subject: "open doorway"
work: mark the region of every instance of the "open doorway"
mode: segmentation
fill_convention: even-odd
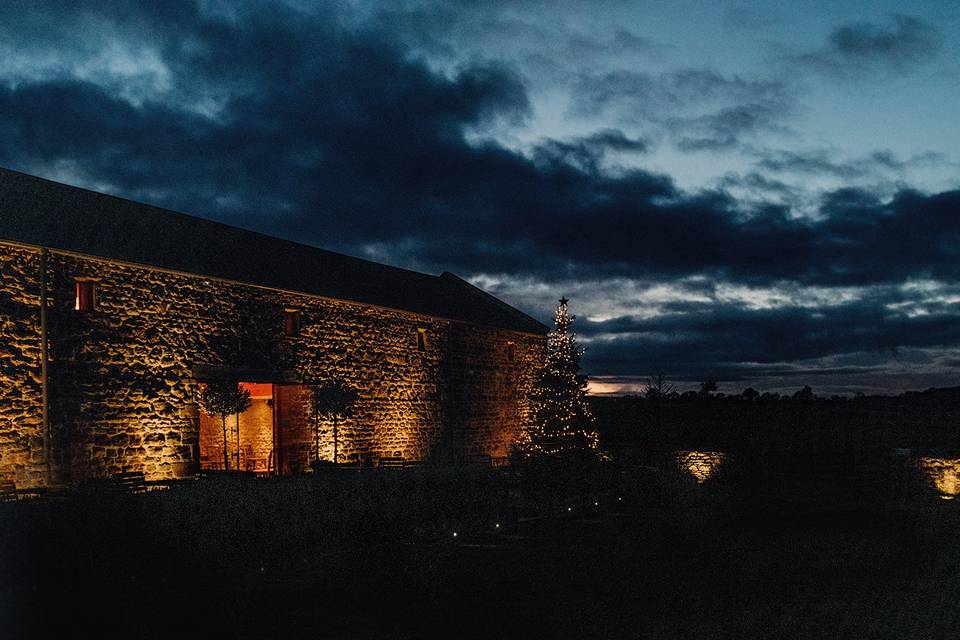
[[[251,471],[261,475],[286,475],[303,473],[310,468],[314,448],[310,417],[310,395],[308,386],[297,384],[276,384],[268,382],[241,382],[240,386],[250,392],[251,406],[242,414],[226,417],[226,438],[220,416],[209,416],[201,412],[199,445],[201,469],[208,470]],[[226,439],[226,459],[224,443]]]
[[[311,404],[309,387],[301,384],[277,384],[273,386],[274,396],[274,447],[277,473],[285,475],[295,475],[303,473],[309,469],[314,456],[313,432],[311,427],[310,408]]]
[[[275,435],[276,415],[274,397],[274,385],[270,383],[241,382],[240,385],[250,393],[251,407],[241,414],[227,417],[225,435],[221,418],[201,413],[199,439],[201,468],[205,470],[251,471],[262,475],[276,472]],[[226,452],[223,446],[226,441]]]

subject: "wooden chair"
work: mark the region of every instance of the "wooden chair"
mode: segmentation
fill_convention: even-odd
[[[251,444],[244,444],[243,449],[244,464],[243,468],[247,471],[258,472],[267,472],[269,462],[267,458],[259,457],[255,457],[253,447]]]
[[[113,483],[116,488],[126,493],[139,493],[148,491],[145,478],[143,471],[131,472],[114,473],[111,478]]]
[[[200,467],[202,471],[214,471],[223,470],[223,461],[222,457],[201,455],[200,460]]]

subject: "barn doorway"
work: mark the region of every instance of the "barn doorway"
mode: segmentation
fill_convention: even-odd
[[[225,439],[222,419],[217,416],[209,416],[201,412],[199,445],[200,451],[200,465],[202,470],[254,472],[259,475],[295,475],[308,471],[314,456],[313,436],[310,419],[310,395],[308,386],[298,384],[259,382],[240,382],[241,386],[251,393],[251,407],[241,414],[227,417]]]
[[[284,475],[295,475],[303,473],[310,469],[314,455],[313,431],[311,426],[310,411],[311,404],[309,387],[301,384],[273,384],[275,425],[274,432],[274,447],[277,473]]]
[[[251,405],[245,412],[235,416],[228,416],[226,420],[226,433],[224,433],[223,422],[219,416],[209,416],[201,412],[199,445],[201,469],[225,471],[246,471],[264,475],[276,473],[275,428],[277,421],[273,383],[240,382],[240,385],[250,393]]]

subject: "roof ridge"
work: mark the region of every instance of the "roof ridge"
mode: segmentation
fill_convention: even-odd
[[[147,207],[162,213],[232,231],[240,230],[245,233],[257,236],[271,242],[278,242],[308,249],[374,266],[391,269],[423,277],[439,278],[439,276],[372,260],[277,236],[270,235],[257,230],[204,217],[117,195],[34,175],[6,167],[0,166],[0,172],[11,173],[26,179],[46,183],[57,188],[77,191],[94,197],[111,199],[123,203],[140,207]]]
[[[542,324],[449,272],[439,276],[376,262],[217,221],[0,167],[0,237],[6,240],[183,273],[227,279],[236,282],[373,305],[435,317],[527,333],[546,333]]]
[[[443,280],[459,285],[461,289],[492,303],[502,310],[525,322],[530,322],[543,328],[544,332],[548,331],[548,327],[536,319],[503,301],[466,280],[448,271],[444,271],[439,277]]]

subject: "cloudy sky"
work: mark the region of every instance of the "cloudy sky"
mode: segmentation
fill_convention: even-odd
[[[250,3],[205,1],[42,3],[8,0],[0,4],[0,165],[404,267],[434,272],[452,270],[548,323],[559,295],[568,295],[587,354],[583,362],[598,391],[632,390],[656,370],[678,380],[718,379],[727,393],[744,387],[882,392],[960,384],[960,6],[951,1],[648,2],[407,0]]]

